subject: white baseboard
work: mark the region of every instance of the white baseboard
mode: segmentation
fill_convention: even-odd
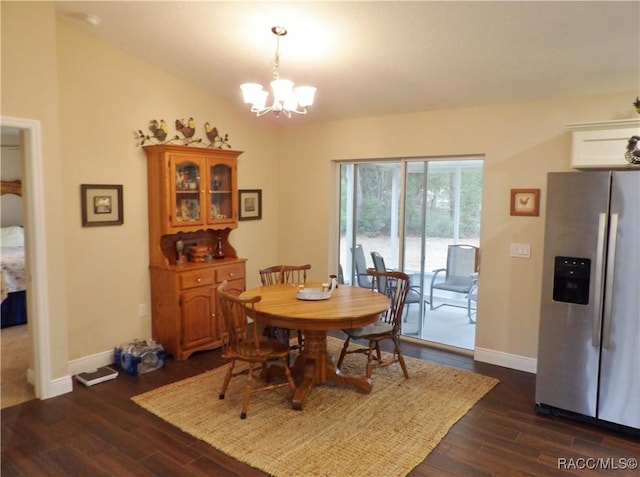
[[[474,354],[474,360],[509,368],[527,372],[535,374],[537,369],[537,359],[526,357],[483,348],[476,348]]]
[[[42,391],[43,397],[45,399],[52,398],[73,391],[72,378],[70,374],[50,381],[47,386],[47,389]],[[27,382],[33,386],[35,386],[35,374],[32,368],[27,368]]]
[[[62,377],[51,380],[47,392],[47,398],[51,398],[71,392],[73,388],[72,376],[68,375],[63,377]]]
[[[114,354],[113,350],[110,350],[99,353],[74,360],[69,362],[69,371],[72,376],[80,373],[91,371],[103,366],[108,366],[113,364],[114,360]]]
[[[73,376],[80,373],[91,371],[103,366],[113,365],[113,351],[110,350],[69,362],[69,375],[54,379],[49,382],[46,390],[42,393],[45,399],[51,398],[74,391],[73,390]],[[33,385],[35,381],[35,374],[30,367],[27,371],[27,381]]]

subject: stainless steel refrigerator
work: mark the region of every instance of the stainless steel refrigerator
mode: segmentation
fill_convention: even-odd
[[[536,409],[540,412],[562,414],[635,432],[640,430],[640,171],[605,171],[548,173],[543,271],[536,386]]]

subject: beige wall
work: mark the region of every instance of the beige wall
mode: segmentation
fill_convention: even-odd
[[[623,118],[633,114],[630,102],[635,93],[572,100],[452,110],[316,124],[285,122],[276,130],[270,120],[253,118],[243,106],[227,103],[175,77],[92,38],[55,19],[52,4],[9,4],[2,2],[2,114],[42,120],[47,206],[47,244],[51,260],[48,279],[51,296],[52,348],[58,350],[53,377],[65,375],[67,362],[110,350],[115,344],[150,335],[150,317],[138,318],[138,304],[149,302],[147,225],[146,166],[143,152],[136,146],[133,131],[146,128],[150,119],[166,119],[172,130],[175,118],[195,117],[200,133],[206,120],[229,134],[232,148],[245,151],[239,162],[239,187],[263,189],[263,220],[242,222],[230,238],[241,256],[248,257],[248,287],[258,285],[257,269],[280,262],[313,264],[311,279],[321,280],[334,271],[336,206],[334,159],[471,154],[486,155],[482,226],[482,272],[477,331],[478,347],[525,357],[536,356],[546,171],[568,170],[570,138],[565,123]],[[85,183],[124,184],[124,226],[81,227],[79,185]],[[513,187],[537,187],[543,190],[542,216],[537,218],[509,217],[509,189]],[[510,242],[532,243],[531,260],[509,258]]]
[[[58,48],[60,79],[61,142],[64,150],[64,207],[71,213],[64,215],[67,253],[70,358],[74,359],[104,350],[131,339],[150,336],[150,317],[138,317],[138,304],[149,304],[149,292],[146,169],[145,155],[134,139],[134,130],[141,129],[146,133],[150,119],[167,120],[171,136],[175,134],[175,119],[195,118],[196,136],[205,138],[204,123],[208,121],[223,133],[229,133],[232,148],[244,151],[239,160],[239,188],[264,188],[267,201],[265,215],[272,219],[251,223],[241,223],[241,227],[231,234],[231,241],[242,256],[249,256],[248,273],[256,277],[258,262],[277,262],[277,243],[250,239],[256,236],[273,236],[278,215],[273,213],[278,191],[271,186],[277,182],[276,169],[269,165],[277,162],[275,138],[272,127],[247,116],[245,112],[185,82],[88,36],[61,21],[58,25]],[[109,227],[82,227],[79,213],[79,184],[124,184],[124,225]]]
[[[46,178],[43,194],[47,206],[46,227],[47,240],[45,244],[48,261],[47,291],[49,307],[47,313],[50,324],[51,345],[50,356],[43,357],[50,365],[50,376],[54,378],[66,375],[68,367],[67,304],[66,260],[64,246],[65,239],[62,176],[64,167],[62,159],[59,131],[58,74],[56,44],[56,26],[54,20],[54,5],[50,3],[25,3],[4,2],[0,3],[2,19],[2,65],[1,72],[2,96],[1,111],[3,116],[7,116],[39,120],[41,124],[42,156],[42,175]],[[28,306],[30,310],[35,309],[33,296],[28,296]],[[31,231],[26,227],[27,236]],[[30,186],[26,182],[25,189]]]
[[[238,164],[240,188],[262,188],[264,192],[264,215],[271,220],[244,222],[231,235],[231,242],[243,256],[249,256],[248,275],[257,277],[258,267],[278,262],[278,242],[255,237],[275,237],[277,232],[277,139],[273,125],[247,115],[245,110],[233,106],[118,50],[84,35],[67,24],[57,21],[52,2],[11,3],[2,2],[2,114],[42,121],[48,253],[50,261],[48,269],[53,379],[67,375],[69,362],[107,351],[122,342],[150,336],[150,317],[138,317],[138,304],[149,304],[146,162],[143,150],[135,145],[134,130],[145,129],[151,119],[166,119],[173,135],[175,119],[196,118],[199,137],[204,137],[203,126],[207,120],[229,136],[232,148],[243,151]],[[81,227],[80,184],[122,184],[124,188],[124,225],[105,227]]]

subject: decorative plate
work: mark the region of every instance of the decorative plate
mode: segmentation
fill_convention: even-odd
[[[326,300],[330,298],[333,290],[331,289],[325,291],[321,288],[307,288],[297,291],[296,297],[300,300],[313,301]]]

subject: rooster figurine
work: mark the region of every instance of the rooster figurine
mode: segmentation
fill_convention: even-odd
[[[625,157],[628,162],[632,164],[640,164],[640,150],[638,147],[638,143],[640,140],[640,136],[634,135],[629,139],[626,152]]]
[[[194,118],[190,117],[186,125],[182,121],[177,119],[175,123],[175,126],[178,131],[182,133],[186,140],[192,138],[195,132],[195,125]]]
[[[210,140],[211,144],[214,144],[219,136],[218,135],[218,131],[216,127],[211,128],[209,122],[205,122],[205,131],[208,139]]]
[[[139,141],[138,145],[143,146],[146,142],[157,143],[168,143],[179,138],[176,134],[171,140],[165,142],[168,132],[168,128],[166,123],[163,119],[159,123],[156,119],[149,121],[149,129],[152,133],[151,135],[143,133],[143,130],[138,130],[136,136]]]
[[[635,107],[637,113],[640,114],[640,97],[637,97],[635,102],[633,104]]]
[[[228,143],[228,133],[224,137],[220,136],[216,127],[211,128],[210,123],[206,122],[204,126],[207,137],[210,142],[209,147],[216,147],[220,149],[224,146],[231,147]]]
[[[155,119],[150,122],[149,130],[153,133],[153,137],[162,143],[166,139],[168,132],[168,128],[166,122],[162,118],[159,124]]]

